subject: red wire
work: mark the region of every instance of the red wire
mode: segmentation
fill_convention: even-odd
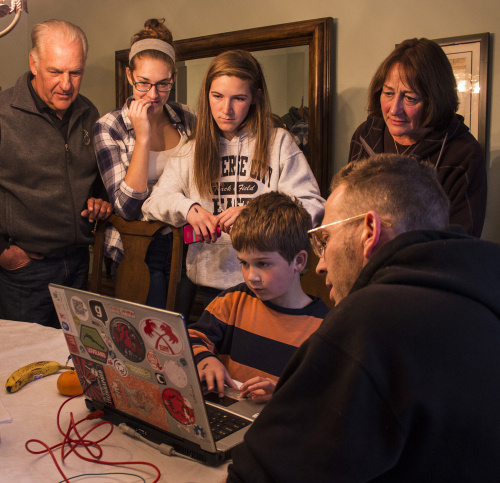
[[[57,428],[64,438],[62,442],[50,447],[43,441],[36,439],[32,439],[26,442],[25,447],[27,451],[33,454],[42,454],[49,453],[55,465],[65,482],[70,483],[60,466],[54,453],[60,446],[61,450],[61,462],[64,462],[65,458],[73,452],[81,459],[88,462],[111,466],[144,465],[149,466],[156,471],[157,476],[153,483],[158,482],[161,476],[160,470],[152,463],[141,461],[136,461],[114,462],[102,461],[103,451],[99,443],[107,439],[113,433],[113,424],[109,422],[105,421],[96,424],[81,436],[77,427],[85,421],[95,419],[103,415],[103,411],[96,411],[90,414],[86,417],[75,423],[73,413],[70,411],[70,422],[66,431],[63,431],[60,424],[60,417],[62,409],[66,403],[79,396],[74,396],[67,399],[60,407],[57,414]],[[89,434],[104,425],[108,425],[109,429],[108,433],[98,440],[86,439]],[[38,443],[45,449],[36,451],[29,447],[34,443]],[[83,456],[78,450],[79,446],[85,448],[90,457]],[[64,452],[66,446],[69,448],[66,453]],[[76,437],[70,436],[73,431]],[[92,451],[95,450],[95,455]]]

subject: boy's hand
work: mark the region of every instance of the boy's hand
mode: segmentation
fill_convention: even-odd
[[[197,366],[200,381],[206,380],[208,390],[213,391],[215,388],[215,382],[217,385],[217,390],[220,398],[224,397],[224,384],[232,388],[238,389],[237,387],[225,368],[218,358],[210,356],[199,362]]]
[[[186,219],[189,224],[193,227],[197,240],[208,243],[216,241],[218,237],[217,232],[217,226],[218,224],[214,215],[197,204],[193,204],[187,214]]]
[[[240,388],[241,392],[240,394],[240,398],[250,397],[253,401],[258,402],[266,402],[270,400],[274,391],[276,384],[276,382],[268,378],[257,377],[247,380]]]

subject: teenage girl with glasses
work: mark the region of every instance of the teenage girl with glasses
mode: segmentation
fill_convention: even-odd
[[[195,116],[188,106],[167,100],[176,78],[175,53],[171,31],[164,25],[164,19],[149,19],[144,23],[144,28],[132,37],[128,66],[126,70],[128,81],[133,87],[133,94],[121,109],[117,109],[100,118],[95,127],[95,148],[100,171],[115,213],[126,220],[136,220],[141,218],[141,207],[165,167],[178,152],[190,135],[195,122]],[[158,235],[151,243],[146,256],[151,278],[147,304],[165,309],[169,276],[173,233],[169,232]],[[110,225],[106,230],[105,254],[114,261],[114,269],[123,258],[123,247],[119,233]]]

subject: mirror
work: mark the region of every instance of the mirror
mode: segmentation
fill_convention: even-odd
[[[322,194],[326,199],[328,192],[332,129],[332,98],[331,87],[333,59],[332,41],[333,31],[333,18],[323,18],[256,28],[175,41],[179,73],[191,68],[202,72],[198,82],[198,90],[211,58],[226,50],[243,49],[254,53],[263,66],[270,93],[273,111],[281,117],[285,115],[291,107],[299,108],[304,97],[303,106],[308,108],[307,158],[319,185]],[[272,74],[277,64],[272,62],[278,52],[285,52],[288,60],[283,68],[297,73],[301,60],[307,64],[301,68],[307,78],[304,83],[296,83],[285,96],[273,97],[272,77],[280,77]],[[128,49],[115,52],[116,107],[121,107],[132,92],[127,80],[125,70],[128,63]],[[193,102],[193,94],[189,93],[188,85],[181,77],[177,87],[177,99],[194,107]],[[195,94],[194,103],[198,102]],[[193,77],[189,74],[191,84]]]

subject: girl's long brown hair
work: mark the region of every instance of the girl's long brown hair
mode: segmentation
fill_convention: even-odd
[[[198,104],[198,118],[195,136],[194,167],[194,182],[201,196],[208,197],[213,194],[213,187],[220,178],[219,138],[222,134],[213,118],[210,107],[209,98],[210,89],[214,79],[221,76],[233,76],[249,81],[252,95],[252,104],[244,122],[239,126],[239,130],[246,129],[255,140],[255,147],[251,167],[251,177],[264,177],[268,167],[269,147],[272,140],[272,116],[269,97],[265,81],[260,64],[250,53],[242,50],[231,50],[218,55],[212,62],[203,81]]]

